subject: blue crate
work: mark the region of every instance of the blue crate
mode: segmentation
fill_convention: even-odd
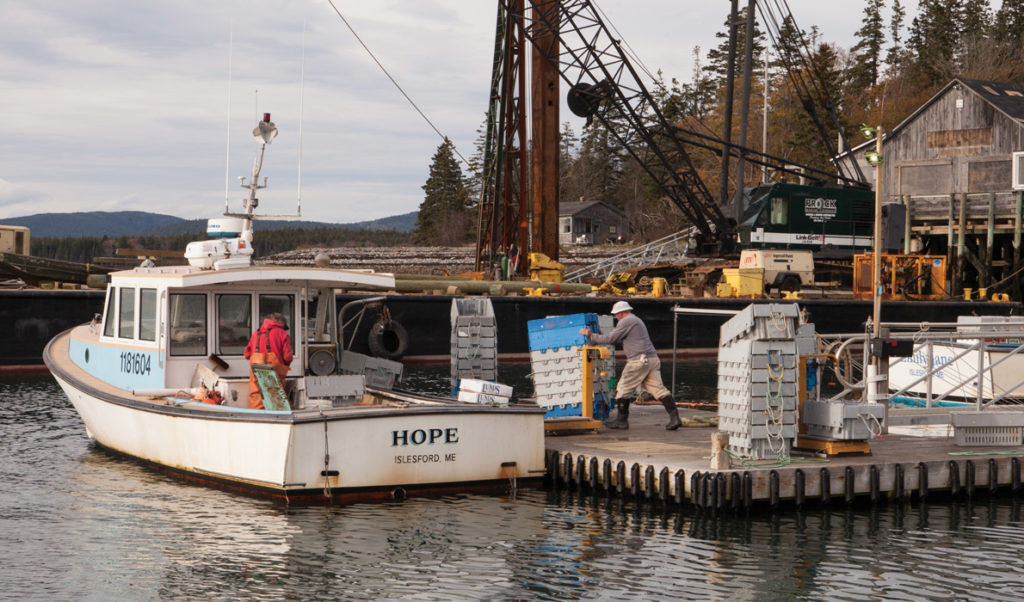
[[[597,314],[591,313],[583,313],[532,320],[528,321],[528,337],[530,351],[578,346],[586,344],[586,338],[579,334],[579,330],[585,326],[590,328],[594,332],[600,332]]]
[[[576,403],[574,404],[566,404],[551,406],[545,413],[544,418],[553,418],[571,416],[582,416],[581,403]]]
[[[570,416],[582,416],[582,410],[581,403],[565,404],[552,406],[546,410],[544,418],[554,418]],[[597,420],[605,420],[615,405],[614,401],[603,394],[595,395],[594,413],[593,418]]]

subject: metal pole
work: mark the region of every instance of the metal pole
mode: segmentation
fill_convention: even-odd
[[[768,51],[764,50],[764,77],[763,121],[762,132],[762,153],[767,154],[768,152],[767,142],[768,130],[768,114],[769,92],[768,67]],[[762,184],[767,184],[768,180],[768,168],[767,163],[762,166]]]
[[[677,335],[678,313],[674,311],[673,314],[673,344],[672,367],[672,384],[670,392],[674,396],[676,393],[676,382],[677,360]]]
[[[880,335],[881,267],[881,239],[882,235],[881,212],[882,196],[881,173],[882,130],[879,126],[876,136],[876,152],[879,158],[875,166],[875,195],[872,266],[873,270],[873,290],[872,337],[877,339]],[[877,364],[876,359],[872,362]]]
[[[739,129],[739,144],[740,148],[737,163],[737,184],[734,197],[735,201],[735,218],[737,223],[741,222],[743,215],[745,176],[745,149],[747,142],[747,129],[749,113],[751,83],[753,67],[754,26],[755,22],[754,12],[755,8],[755,0],[748,0],[746,17],[744,61],[744,69],[741,92],[741,113]]]
[[[735,72],[736,30],[737,22],[738,0],[731,0],[731,10],[729,18],[729,40],[724,111],[723,116],[723,132],[722,139],[726,144],[722,152],[720,174],[719,205],[725,207],[728,198],[729,163],[729,145],[731,141],[733,90],[733,81]]]
[[[875,201],[872,262],[873,266],[873,292],[872,341],[878,339],[881,334],[880,314],[881,292],[881,242],[882,230],[881,225],[882,183],[882,129],[880,125],[876,131],[876,148],[877,158],[875,166]],[[866,390],[870,391],[868,402],[883,404],[884,416],[882,423],[883,434],[888,433],[888,417],[887,380],[888,366],[887,362],[883,364],[883,359],[872,352],[870,366],[867,372],[868,380]]]

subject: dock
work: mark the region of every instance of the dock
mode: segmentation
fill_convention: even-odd
[[[1020,495],[1023,446],[958,447],[931,411],[890,410],[890,434],[869,440],[870,453],[827,456],[795,449],[786,461],[732,459],[728,470],[710,470],[711,436],[717,426],[688,426],[669,432],[662,427],[668,418],[660,405],[632,405],[629,430],[602,429],[592,433],[545,437],[545,458],[550,486],[631,498],[642,503],[673,504],[702,511],[745,510],[757,505],[774,508],[785,504],[799,508],[809,503],[924,502],[931,496],[971,497],[998,493]],[[685,426],[705,423],[714,413],[680,408]],[[940,431],[929,437],[904,434],[901,425]]]

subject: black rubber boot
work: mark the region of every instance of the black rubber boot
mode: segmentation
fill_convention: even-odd
[[[611,429],[628,429],[629,406],[631,402],[629,399],[616,399],[616,419],[605,421],[604,426]]]
[[[681,427],[681,423],[675,401],[671,395],[667,395],[659,400],[661,402],[669,416],[670,422],[665,426],[666,430],[675,430]]]

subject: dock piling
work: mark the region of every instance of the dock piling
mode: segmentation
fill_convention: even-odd
[[[847,466],[844,471],[845,489],[845,500],[848,505],[852,505],[855,499],[856,493],[855,473],[852,466]]]
[[[681,506],[685,499],[685,472],[681,469],[676,471],[674,478],[674,485],[675,487],[674,500],[676,504]]]
[[[894,500],[901,503],[904,501],[905,483],[904,470],[902,464],[896,464],[894,468],[894,483],[893,496]]]
[[[873,464],[869,469],[869,474],[870,500],[873,505],[877,504],[879,500],[880,482],[880,474],[877,466]]]
[[[920,502],[924,504],[927,500],[928,492],[928,469],[927,464],[923,462],[919,462],[918,467],[918,497]]]

